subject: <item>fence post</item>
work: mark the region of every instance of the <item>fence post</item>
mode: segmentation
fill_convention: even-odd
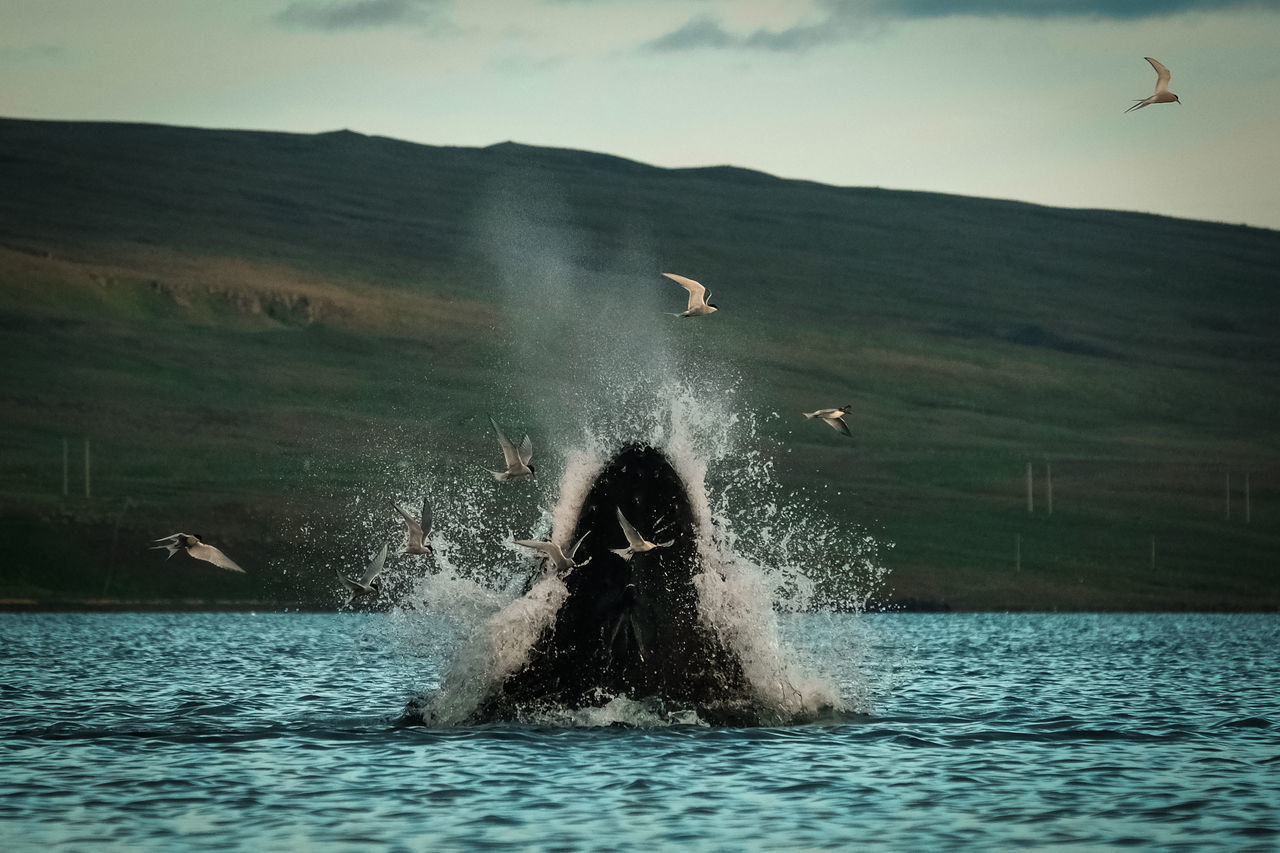
[[[1051,469],[1051,463],[1046,460],[1046,491],[1047,515],[1051,516],[1053,511],[1053,491]]]

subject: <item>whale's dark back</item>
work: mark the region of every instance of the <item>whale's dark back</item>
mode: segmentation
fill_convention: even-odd
[[[572,571],[565,580],[568,596],[553,622],[534,645],[526,666],[508,677],[476,714],[478,719],[512,719],[551,705],[573,708],[602,704],[619,695],[697,709],[703,715],[715,716],[714,709],[738,705],[747,687],[739,659],[725,647],[699,613],[699,598],[692,579],[702,570],[698,547],[700,532],[686,486],[663,453],[646,445],[629,445],[617,453],[597,476],[586,496],[571,541],[588,534],[576,557],[590,562]],[[629,562],[611,551],[628,544],[615,514],[619,508],[643,537],[659,544],[673,539],[673,545],[634,555]]]

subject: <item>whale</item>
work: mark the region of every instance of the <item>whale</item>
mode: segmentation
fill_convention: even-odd
[[[468,723],[531,720],[550,709],[579,709],[602,706],[621,696],[663,713],[694,711],[702,722],[713,725],[758,725],[760,714],[741,658],[720,636],[702,609],[697,580],[702,573],[716,570],[704,562],[702,544],[711,538],[687,485],[664,452],[648,444],[629,444],[616,451],[594,476],[571,522],[573,530],[557,538],[570,543],[582,539],[572,569],[562,575],[564,594],[554,614],[529,647],[525,660],[487,690]],[[633,554],[619,519],[624,518],[653,547]]]

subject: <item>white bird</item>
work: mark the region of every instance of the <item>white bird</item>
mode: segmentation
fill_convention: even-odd
[[[616,514],[620,525],[628,542],[627,547],[620,549],[610,549],[625,560],[629,560],[634,553],[643,553],[661,547],[668,547],[674,544],[674,539],[664,543],[654,543],[643,538],[625,517],[620,508],[616,508]]]
[[[685,317],[705,316],[718,310],[717,306],[707,301],[709,293],[703,285],[696,281],[680,275],[668,273],[661,274],[676,282],[689,292],[688,306],[685,312],[673,315]]]
[[[404,554],[409,555],[433,554],[433,548],[428,542],[430,538],[432,527],[432,514],[428,500],[424,496],[421,514],[421,521],[414,518],[397,503],[393,502],[393,506],[404,519],[408,532],[408,544]]]
[[[820,409],[810,413],[803,413],[807,419],[819,418],[833,428],[847,436],[851,436],[850,430],[845,420],[845,415],[852,409],[852,403],[843,407]]]
[[[1141,108],[1151,104],[1156,104],[1174,102],[1181,103],[1179,97],[1168,90],[1171,74],[1170,70],[1157,60],[1151,57],[1144,57],[1157,72],[1157,81],[1154,94],[1144,99],[1138,99],[1136,103],[1125,111],[1126,112]]]
[[[216,547],[202,542],[199,536],[185,533],[176,533],[153,541],[163,544],[150,546],[154,549],[168,550],[168,560],[179,550],[184,550],[191,557],[209,562],[221,568],[240,573],[246,572]]]
[[[518,450],[513,445],[502,432],[491,416],[490,421],[496,434],[503,453],[506,470],[502,471],[490,471],[499,482],[533,475],[535,470],[531,463],[532,453],[532,441],[526,433]]]
[[[545,555],[545,559],[549,559],[559,572],[567,573],[573,569],[587,564],[592,558],[588,558],[580,563],[575,561],[576,553],[588,534],[584,533],[582,537],[573,545],[567,555],[562,550],[559,546],[552,542],[536,540],[514,540],[517,544],[540,551]]]
[[[335,569],[335,573],[350,593],[345,603],[350,603],[354,598],[378,592],[381,587],[381,575],[388,551],[388,547],[385,543],[379,552],[372,560],[359,581],[352,580]]]

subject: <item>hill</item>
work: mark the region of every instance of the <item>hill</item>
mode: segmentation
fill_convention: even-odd
[[[785,492],[814,496],[828,514],[871,532],[891,573],[882,601],[967,609],[1279,609],[1280,341],[1275,333],[1280,232],[1130,213],[1066,210],[1012,202],[788,181],[738,168],[665,170],[601,154],[504,144],[478,149],[428,147],[344,131],[310,136],[137,125],[0,120],[0,391],[5,405],[0,431],[0,596],[44,601],[97,597],[315,601],[327,594],[330,560],[357,560],[372,531],[343,521],[355,496],[403,489],[492,457],[489,412],[545,436],[573,434],[571,399],[610,393],[622,378],[592,361],[674,359],[726,390],[726,404],[756,424],[750,437]],[[195,517],[241,560],[277,567],[248,580],[173,564],[161,575],[144,540],[189,527]],[[664,317],[684,296],[658,272],[680,272],[706,282],[724,311],[698,322]],[[853,402],[853,441],[798,416],[801,411]],[[90,440],[92,487],[83,497],[83,442]],[[64,439],[71,472],[63,495]]]

